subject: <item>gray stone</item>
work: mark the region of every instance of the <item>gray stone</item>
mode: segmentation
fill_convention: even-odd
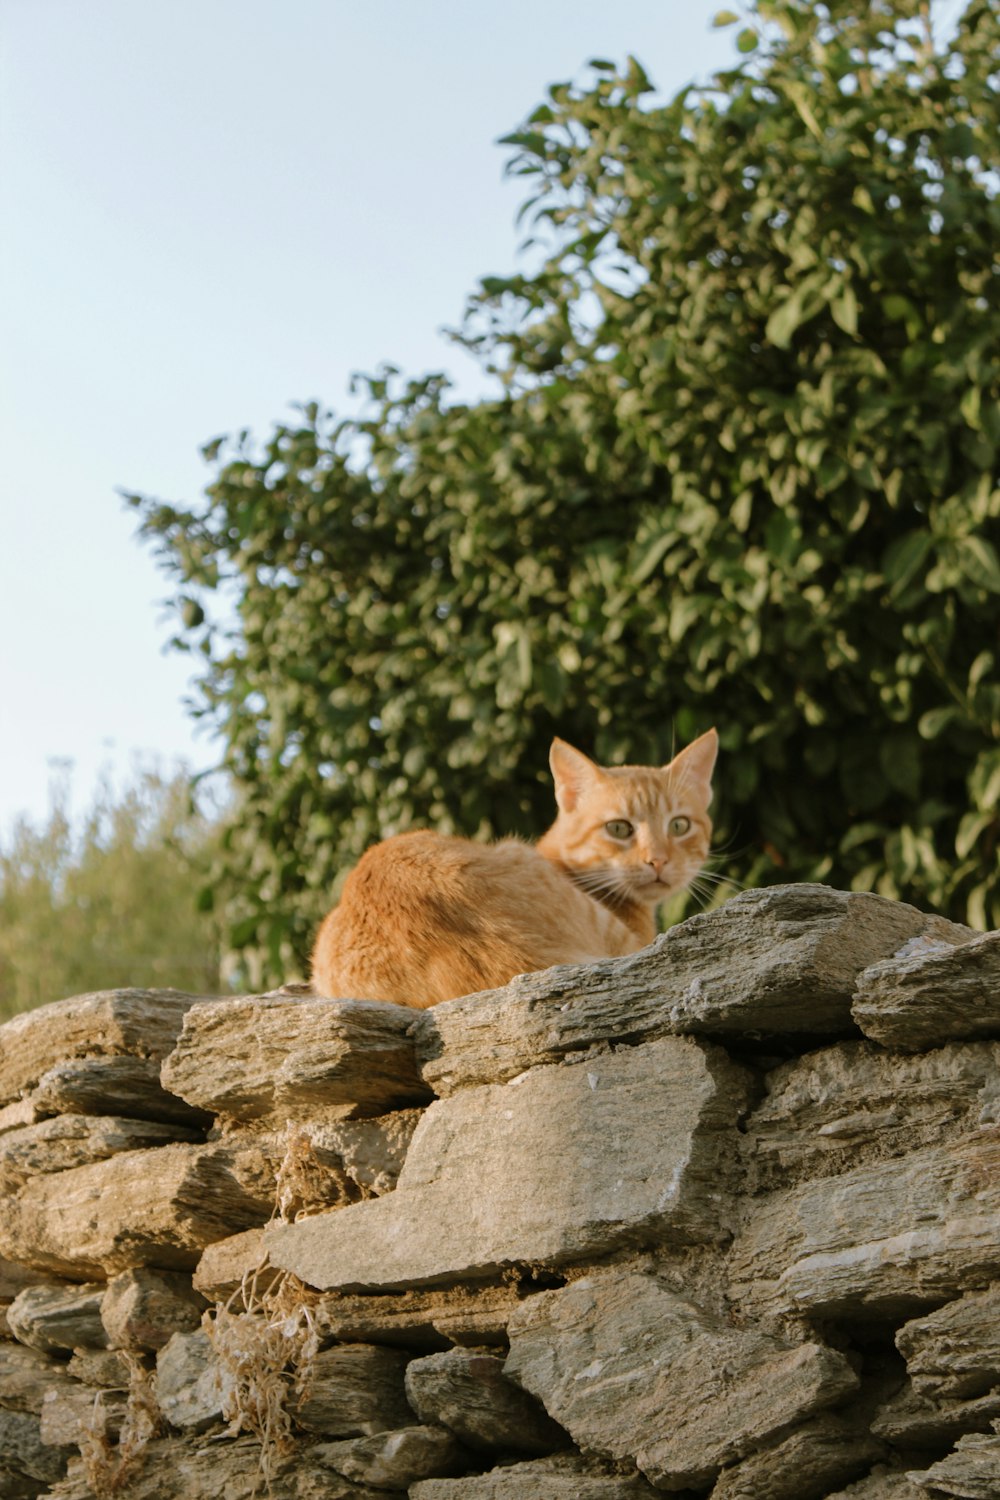
[[[274,1176],[266,1157],[259,1150],[229,1148],[224,1142],[200,1146],[176,1144],[145,1151],[125,1152],[100,1162],[30,1180],[16,1197],[9,1200],[0,1223],[0,1253],[32,1266],[72,1277],[96,1277],[143,1265],[192,1270],[204,1245],[268,1219],[273,1208]]]
[[[439,1427],[416,1425],[394,1431],[347,1439],[318,1446],[312,1451],[317,1461],[356,1483],[367,1484],[382,1490],[405,1491],[413,1483],[430,1477],[457,1473],[464,1465],[465,1456],[452,1434]]]
[[[127,1357],[118,1349],[98,1350],[80,1347],[75,1350],[64,1368],[67,1374],[89,1386],[115,1390],[127,1390],[131,1384],[132,1367]]]
[[[195,1332],[175,1333],[157,1353],[156,1399],[164,1418],[176,1429],[199,1433],[222,1419],[225,1400],[232,1390],[233,1380],[214,1353],[209,1335],[199,1328]]]
[[[66,1392],[73,1384],[62,1364],[36,1349],[4,1341],[0,1345],[0,1406],[40,1416],[47,1391]]]
[[[747,1308],[796,1311],[828,1317],[875,1312],[886,1317],[910,1314],[1000,1276],[1000,1130],[992,1126],[965,1138],[806,1184],[753,1204],[729,1257],[733,1296]]]
[[[723,1471],[711,1492],[710,1500],[820,1500],[829,1495],[832,1486],[844,1483],[865,1474],[884,1451],[882,1445],[865,1431],[858,1421],[851,1421],[834,1413],[824,1413],[799,1427],[786,1437]]]
[[[286,1122],[349,1114],[378,1115],[396,1107],[424,1103],[430,1096],[417,1071],[413,1042],[407,1033],[414,1017],[411,1009],[386,1003],[267,995],[194,1006],[185,1017],[183,1030],[161,1073],[164,1086],[192,1104],[234,1121],[273,1120],[280,1126]]]
[[[871,966],[859,977],[853,1015],[864,1033],[883,1045],[915,1051],[949,1041],[1000,1037],[1000,932],[992,932],[955,947],[945,944],[917,948]]]
[[[926,1500],[926,1492],[913,1485],[904,1473],[879,1464],[869,1476],[845,1488],[827,1496],[825,1500]]]
[[[279,1460],[268,1482],[264,1482],[260,1446],[254,1439],[242,1437],[233,1441],[219,1440],[214,1435],[199,1441],[188,1435],[152,1441],[141,1454],[124,1487],[112,1482],[111,1494],[120,1492],[125,1500],[354,1500],[388,1500],[386,1491],[355,1484],[321,1465],[316,1456],[316,1445],[299,1444],[285,1460]],[[44,1500],[94,1500],[94,1493],[86,1481],[80,1461],[72,1461],[67,1478],[45,1492]]]
[[[751,1041],[763,1036],[832,1037],[855,1034],[850,1009],[857,974],[928,928],[958,942],[975,935],[969,930],[929,916],[903,904],[865,893],[840,892],[820,885],[794,885],[744,892],[713,911],[696,916],[668,930],[649,947],[627,957],[558,968],[518,977],[504,988],[449,1002],[420,1013],[414,1025],[424,1076],[441,1096],[468,1085],[508,1080],[534,1064],[551,1062],[600,1041],[636,1041],[680,1033]]]
[[[905,1323],[896,1336],[897,1347],[906,1360],[908,1372],[917,1391],[929,1397],[966,1398],[985,1395],[1000,1383],[1000,1282],[981,1292],[971,1292],[924,1317]]]
[[[113,1392],[67,1381],[65,1389],[51,1389],[46,1393],[40,1417],[39,1433],[42,1443],[53,1447],[76,1448],[85,1440],[85,1435],[96,1428],[111,1439],[118,1439],[126,1412],[127,1398],[123,1392]]]
[[[337,1166],[355,1188],[354,1198],[381,1196],[395,1189],[414,1132],[423,1111],[411,1109],[396,1111],[384,1117],[306,1126],[319,1161]]]
[[[365,1436],[414,1425],[414,1415],[405,1397],[404,1375],[408,1357],[400,1351],[368,1345],[341,1345],[318,1352],[312,1364],[307,1387],[293,1414],[297,1423],[306,1430],[334,1437]]]
[[[930,1449],[940,1450],[967,1432],[990,1432],[992,1421],[1000,1416],[1000,1391],[966,1400],[937,1399],[919,1394],[908,1380],[897,1393],[879,1407],[873,1416],[871,1425],[873,1434],[903,1451]]]
[[[910,1471],[907,1476],[919,1489],[937,1496],[959,1497],[959,1500],[996,1500],[1000,1493],[1000,1435],[993,1433],[988,1435],[970,1434],[961,1438],[948,1456],[921,1472]]]
[[[985,1093],[1000,1077],[1000,1043],[951,1044],[915,1057],[888,1053],[868,1042],[843,1042],[789,1061],[767,1074],[765,1098],[746,1122],[744,1142],[757,1189],[779,1186],[813,1176],[822,1177],[948,1140],[979,1125]]]
[[[535,1400],[503,1375],[503,1359],[481,1351],[454,1349],[413,1360],[406,1370],[406,1392],[409,1403],[422,1422],[444,1425],[474,1451],[542,1456],[569,1445],[567,1433],[545,1413]]]
[[[133,1351],[154,1351],[163,1347],[173,1334],[193,1331],[200,1326],[202,1312],[207,1306],[206,1299],[193,1290],[190,1278],[182,1274],[139,1268],[122,1272],[110,1281],[102,1304],[101,1317],[108,1341],[115,1348]]]
[[[8,1320],[15,1337],[23,1344],[47,1353],[71,1350],[78,1346],[105,1347],[106,1337],[101,1319],[101,1306],[106,1288],[101,1284],[62,1286],[44,1284],[26,1288],[16,1297],[8,1310]]]
[[[157,1146],[177,1141],[199,1139],[196,1131],[174,1124],[99,1115],[62,1114],[0,1136],[0,1192],[14,1193],[32,1176],[60,1171],[107,1158],[119,1152]]]
[[[66,1451],[50,1447],[42,1441],[40,1430],[40,1418],[29,1413],[0,1409],[0,1469],[9,1469],[37,1480],[51,1483],[59,1479],[66,1470],[68,1455]]]
[[[735,1165],[731,1131],[747,1101],[747,1076],[718,1048],[686,1038],[668,1038],[577,1062],[534,1069],[508,1084],[469,1089],[429,1107],[418,1125],[394,1194],[267,1230],[264,1241],[273,1264],[294,1272],[311,1287],[351,1290],[416,1287],[491,1276],[519,1263],[557,1265],[602,1254],[617,1247],[660,1241],[681,1243],[724,1239],[731,1221],[730,1193]]]
[[[655,1500],[659,1492],[653,1489],[640,1476],[617,1473],[593,1458],[586,1459],[575,1453],[567,1453],[495,1469],[487,1473],[456,1479],[433,1479],[417,1483],[409,1491],[410,1500]]]
[[[581,1447],[614,1459],[631,1458],[657,1488],[703,1487],[718,1478],[720,1470],[782,1434],[788,1427],[840,1402],[857,1388],[857,1378],[841,1355],[814,1343],[793,1345],[751,1328],[735,1328],[664,1288],[649,1276],[611,1272],[528,1298],[509,1320],[511,1350],[505,1370],[535,1395]]]
[[[173,1047],[186,1011],[198,998],[171,990],[116,989],[69,998],[22,1013],[0,1026],[0,1103],[8,1103],[36,1085],[48,1070],[70,1059],[104,1055],[128,1055],[138,1058],[161,1060]]]
[[[160,1083],[160,1065],[158,1060],[122,1055],[73,1059],[57,1064],[43,1075],[30,1097],[37,1118],[61,1113],[123,1116],[155,1122],[163,1121],[192,1126],[210,1124],[210,1116],[163,1089]]]
[[[0,1302],[9,1303],[27,1286],[43,1284],[52,1285],[52,1278],[41,1272],[0,1257]]]

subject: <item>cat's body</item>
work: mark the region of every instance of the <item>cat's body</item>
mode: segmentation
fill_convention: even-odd
[[[554,742],[551,759],[559,811],[556,821],[535,847],[513,839],[485,845],[423,831],[397,835],[368,850],[346,882],[340,902],[326,917],[318,934],[312,958],[312,986],[319,995],[393,1001],[422,1008],[469,993],[505,985],[515,974],[636,951],[654,939],[657,905],[689,884],[705,863],[711,831],[708,810],[717,740],[713,729],[662,768],[627,767],[601,768],[560,740]]]

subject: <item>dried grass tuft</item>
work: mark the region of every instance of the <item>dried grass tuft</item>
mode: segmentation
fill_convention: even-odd
[[[227,1303],[204,1315],[203,1323],[224,1372],[222,1413],[229,1425],[225,1436],[234,1437],[246,1431],[261,1443],[261,1473],[269,1489],[284,1458],[294,1447],[295,1437],[289,1405],[300,1398],[311,1377],[312,1367],[320,1343],[313,1316],[314,1296],[289,1272],[275,1279],[264,1263],[249,1274]]]
[[[148,1370],[136,1356],[126,1351],[120,1351],[129,1368],[129,1383],[126,1408],[116,1442],[111,1438],[110,1415],[105,1404],[103,1391],[98,1392],[89,1418],[83,1425],[79,1444],[84,1473],[88,1483],[98,1500],[104,1500],[121,1492],[142,1468],[149,1443],[163,1431],[163,1423],[156,1397],[155,1372]]]

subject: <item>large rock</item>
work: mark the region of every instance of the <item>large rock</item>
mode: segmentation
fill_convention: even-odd
[[[179,1141],[198,1140],[198,1132],[179,1125],[135,1119],[94,1115],[62,1114],[0,1136],[0,1192],[14,1193],[31,1177],[65,1170],[107,1158],[123,1151],[142,1149]]]
[[[409,1403],[422,1422],[445,1426],[474,1451],[542,1456],[568,1445],[568,1435],[529,1395],[504,1375],[502,1359],[482,1351],[456,1349],[412,1360],[406,1370],[406,1392]]]
[[[103,1161],[30,1180],[17,1196],[9,1200],[0,1222],[0,1253],[31,1266],[75,1278],[94,1278],[143,1265],[192,1270],[203,1247],[240,1229],[265,1222],[273,1209],[274,1175],[264,1155],[253,1149],[233,1150],[219,1142],[202,1146],[177,1144],[151,1150],[123,1153]]]
[[[368,1342],[424,1352],[443,1351],[450,1346],[505,1346],[507,1318],[521,1300],[516,1286],[507,1284],[478,1284],[371,1296],[328,1293],[317,1298],[312,1312],[319,1336],[345,1342]]]
[[[614,1459],[632,1459],[655,1486],[670,1490],[705,1486],[717,1478],[722,1467],[760,1448],[792,1425],[843,1400],[857,1388],[857,1378],[841,1355],[814,1343],[795,1346],[755,1330],[735,1328],[669,1291],[647,1275],[610,1273],[528,1298],[509,1321],[511,1348],[505,1370],[536,1396],[582,1447]]]
[[[403,1493],[413,1483],[429,1477],[454,1474],[466,1466],[467,1458],[453,1436],[438,1426],[414,1425],[401,1429],[319,1445],[312,1450],[316,1461],[356,1483],[371,1485],[381,1490]]]
[[[0,1342],[0,1406],[40,1415],[46,1395],[51,1390],[63,1394],[76,1384],[67,1374],[65,1366],[39,1350],[4,1340]]]
[[[949,1041],[1000,1037],[1000,932],[992,932],[955,947],[942,943],[926,945],[916,944],[895,957],[874,964],[859,977],[853,1015],[864,1033],[883,1045],[915,1051]]]
[[[990,1432],[995,1419],[1000,1418],[1000,1391],[969,1399],[932,1398],[918,1393],[908,1380],[897,1393],[878,1407],[871,1421],[872,1434],[890,1444],[898,1451],[910,1453],[921,1450],[942,1451],[968,1432]]]
[[[65,1473],[68,1457],[68,1450],[51,1447],[43,1441],[41,1434],[41,1418],[29,1413],[0,1409],[0,1472],[6,1469],[13,1470],[15,1474],[52,1484]],[[36,1486],[34,1493],[38,1494],[41,1486]]]
[[[981,1292],[971,1292],[923,1317],[904,1324],[896,1333],[896,1346],[907,1361],[907,1369],[916,1390],[926,1396],[937,1398],[966,1398],[984,1395],[1000,1384],[1000,1282]]]
[[[633,1041],[681,1033],[749,1041],[768,1036],[832,1037],[856,1034],[850,1011],[857,974],[929,928],[957,942],[975,934],[903,904],[865,893],[847,893],[814,884],[746,891],[716,909],[671,928],[646,949],[624,958],[556,968],[519,977],[505,988],[449,1002],[419,1014],[415,1027],[424,1076],[442,1096],[464,1086],[510,1079],[532,1065],[551,1062],[600,1041]]]
[[[820,1500],[829,1495],[831,1487],[863,1475],[883,1453],[883,1446],[867,1432],[857,1420],[851,1421],[835,1413],[824,1413],[803,1424],[786,1437],[723,1471],[711,1492],[710,1500]]]
[[[457,1479],[432,1479],[414,1484],[409,1491],[410,1500],[656,1500],[658,1492],[639,1476],[621,1474],[593,1459],[585,1459],[576,1454],[567,1453],[495,1469],[481,1475],[472,1475]]]
[[[193,1290],[190,1279],[182,1273],[157,1271],[142,1267],[122,1272],[109,1282],[101,1307],[101,1318],[110,1346],[134,1352],[160,1350],[175,1333],[190,1333],[200,1326],[202,1312],[207,1306],[206,1299]]]
[[[70,1059],[96,1056],[123,1055],[159,1061],[172,1049],[186,1011],[198,998],[171,990],[116,989],[69,998],[20,1014],[0,1026],[0,1103],[5,1104],[35,1086],[50,1069]]]
[[[960,1140],[811,1182],[752,1204],[729,1257],[733,1296],[749,1308],[797,1311],[818,1316],[907,1315],[1000,1276],[1000,1129],[989,1127]]]
[[[603,1254],[617,1247],[665,1240],[676,1243],[721,1240],[728,1232],[734,1156],[732,1130],[748,1098],[747,1076],[717,1048],[686,1038],[668,1038],[575,1062],[534,1069],[508,1084],[469,1089],[429,1107],[417,1128],[395,1193],[295,1223],[270,1226],[264,1238],[272,1263],[292,1271],[312,1287],[354,1290],[412,1287],[489,1276],[521,1263],[555,1265]]]
[[[794,1059],[772,1070],[766,1078],[766,1096],[746,1122],[744,1142],[756,1189],[785,1186],[810,1177],[822,1177],[948,1140],[979,1126],[989,1091],[1000,1077],[1000,1043],[951,1044],[914,1057],[886,1052],[869,1042],[843,1042]]]
[[[161,1412],[171,1426],[183,1431],[200,1432],[221,1420],[225,1403],[233,1387],[233,1378],[215,1354],[208,1333],[200,1328],[192,1332],[176,1333],[159,1349],[156,1362],[156,1395]]]
[[[161,1073],[164,1086],[192,1104],[233,1121],[273,1120],[278,1126],[293,1121],[350,1115],[380,1115],[391,1109],[426,1102],[431,1095],[417,1073],[413,1043],[407,1034],[414,1017],[411,1009],[386,1003],[287,996],[276,994],[192,1006],[185,1017],[183,1030]]]
[[[922,1490],[936,1497],[945,1496],[954,1497],[958,1500],[996,1500],[1000,1493],[1000,1435],[993,1433],[988,1435],[970,1434],[960,1438],[953,1452],[923,1472],[910,1472],[907,1477]]]
[[[101,1310],[105,1289],[102,1284],[85,1284],[73,1286],[41,1285],[26,1288],[13,1301],[8,1311],[8,1322],[15,1337],[23,1344],[46,1353],[53,1353],[71,1350],[79,1346],[104,1347],[107,1341],[101,1318]]]
[[[246,1436],[233,1441],[220,1441],[213,1434],[199,1441],[187,1435],[154,1441],[138,1456],[125,1484],[115,1480],[113,1467],[105,1494],[121,1494],[124,1500],[264,1500],[386,1500],[387,1491],[357,1484],[322,1466],[315,1454],[319,1445],[300,1444],[284,1459],[272,1457],[273,1470],[265,1484],[260,1445]],[[44,1500],[95,1500],[79,1461],[72,1461],[66,1479],[45,1491]]]
[[[414,1415],[406,1399],[404,1381],[407,1356],[399,1351],[367,1345],[340,1345],[318,1352],[311,1365],[306,1389],[293,1414],[297,1423],[308,1431],[334,1437],[359,1437],[414,1425]]]
[[[211,1116],[165,1090],[160,1083],[160,1060],[124,1055],[111,1055],[72,1059],[56,1064],[44,1074],[28,1098],[37,1119],[60,1113],[126,1116],[141,1120],[175,1122],[182,1125],[201,1126],[211,1123]]]

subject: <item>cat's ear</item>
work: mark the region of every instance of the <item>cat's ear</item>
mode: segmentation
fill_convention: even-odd
[[[679,789],[688,788],[704,797],[706,805],[712,800],[711,779],[718,752],[718,735],[713,727],[680,752],[664,770],[670,774],[671,780]]]
[[[550,766],[554,780],[557,805],[562,812],[573,812],[584,790],[595,783],[601,776],[601,769],[585,755],[557,737],[553,741],[550,753]]]

